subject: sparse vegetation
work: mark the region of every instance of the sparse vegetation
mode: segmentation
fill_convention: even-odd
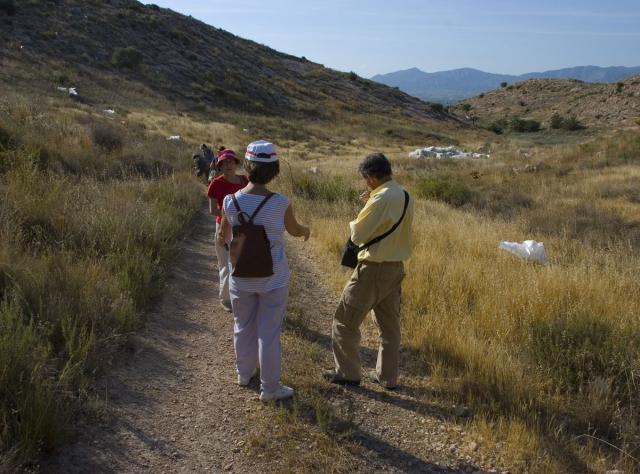
[[[140,66],[143,60],[143,56],[141,52],[136,49],[132,47],[128,47],[124,48],[116,48],[113,53],[111,59],[111,63],[115,66],[119,68],[134,69]]]
[[[93,374],[109,362],[112,354],[126,339],[125,335],[140,324],[139,314],[157,293],[167,264],[171,261],[176,240],[180,237],[200,201],[194,184],[187,176],[175,175],[163,180],[169,163],[163,166],[159,160],[166,155],[177,164],[181,156],[170,150],[156,153],[156,157],[127,155],[131,149],[123,132],[97,123],[89,127],[73,118],[18,98],[12,102],[5,98],[0,104],[0,367],[0,452],[12,452],[17,461],[31,461],[60,443],[80,400],[85,397]],[[151,137],[137,136],[150,152],[159,150]],[[139,178],[152,173],[153,181]],[[138,162],[150,167],[140,169]]]
[[[471,199],[473,194],[467,185],[459,178],[452,175],[444,174],[446,175],[429,175],[419,178],[415,185],[417,196],[427,199],[432,199],[444,202],[453,206],[458,207],[468,203]]]
[[[640,405],[635,369],[640,362],[637,338],[640,333],[638,274],[640,227],[632,218],[638,204],[632,203],[634,191],[625,184],[640,171],[629,159],[639,148],[637,135],[629,133],[587,145],[563,147],[561,152],[548,150],[537,155],[548,164],[538,172],[512,173],[509,162],[476,164],[487,175],[464,185],[468,166],[434,162],[434,173],[416,178],[401,172],[397,179],[408,183],[418,199],[414,234],[417,240],[414,254],[407,267],[408,279],[404,287],[404,347],[425,364],[423,370],[430,375],[429,389],[453,390],[455,403],[469,403],[475,412],[467,427],[504,444],[500,451],[510,458],[507,464],[517,470],[555,472],[599,470],[595,466],[630,466],[630,459],[602,445],[584,444],[578,434],[593,434],[632,454],[637,447],[637,426],[624,420],[636,419]],[[314,223],[316,248],[328,273],[337,271],[327,252],[337,261],[344,235],[334,230],[344,228],[355,211],[353,206],[318,207],[318,201],[304,200],[300,212]],[[527,238],[543,240],[554,265],[547,267],[528,265],[495,249],[500,239],[521,240]],[[540,188],[540,173],[544,173],[545,188]],[[586,206],[570,206],[571,202],[592,203]],[[607,165],[593,162],[598,155]]]
[[[502,88],[506,88],[508,85],[508,83],[506,82],[501,82],[500,87]]]
[[[523,119],[518,117],[514,117],[510,123],[510,127],[512,131],[517,132],[523,132],[528,133],[537,132],[541,129],[541,125],[538,121],[530,119]]]

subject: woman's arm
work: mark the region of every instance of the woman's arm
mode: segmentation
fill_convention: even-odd
[[[289,205],[285,213],[284,220],[285,228],[289,234],[295,237],[304,237],[304,241],[308,241],[310,234],[309,228],[298,223],[295,217],[292,205]]]
[[[209,211],[212,216],[221,216],[221,211],[217,208],[217,204],[216,200],[209,198]]]
[[[212,216],[221,216],[221,212],[217,207],[217,202],[213,199],[209,198],[209,211]]]
[[[221,224],[217,233],[216,238],[219,245],[223,246],[231,239],[227,238],[231,236],[231,226],[224,213],[223,209],[219,211],[221,216]]]

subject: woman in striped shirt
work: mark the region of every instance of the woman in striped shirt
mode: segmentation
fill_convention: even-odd
[[[260,367],[261,390],[260,400],[265,401],[291,397],[294,391],[280,382],[281,358],[280,332],[287,304],[289,272],[283,236],[285,230],[294,237],[303,237],[306,242],[310,236],[309,228],[298,223],[288,198],[279,194],[273,194],[252,221],[256,224],[264,226],[270,245],[273,264],[273,276],[257,278],[238,277],[231,275],[229,288],[234,317],[234,342],[239,386],[247,386]],[[267,184],[279,174],[279,164],[273,143],[260,140],[247,146],[245,166],[249,179],[249,185],[234,194],[241,211],[251,216],[266,197],[273,193],[266,188]],[[239,224],[238,211],[230,194],[224,199],[222,224],[218,233],[218,242],[225,242],[230,234],[231,227]]]

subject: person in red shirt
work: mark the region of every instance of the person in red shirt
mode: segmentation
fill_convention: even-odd
[[[221,210],[224,197],[230,194],[233,194],[247,185],[248,181],[246,177],[236,173],[237,167],[240,161],[236,156],[233,150],[229,149],[224,149],[217,158],[216,168],[222,173],[210,182],[208,189],[209,207],[211,215],[216,216],[216,236],[221,224]],[[219,278],[219,295],[221,304],[225,310],[231,312],[231,305],[229,291],[229,253],[226,246],[220,245],[216,238],[215,247],[218,262]]]

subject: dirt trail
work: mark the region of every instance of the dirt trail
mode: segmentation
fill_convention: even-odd
[[[217,275],[212,240],[215,225],[203,210],[197,219],[191,236],[183,243],[174,271],[170,275],[163,299],[149,316],[147,326],[134,338],[132,354],[125,365],[115,368],[98,382],[97,394],[104,405],[102,417],[79,422],[79,436],[56,457],[40,465],[41,472],[65,473],[148,472],[261,472],[274,470],[268,460],[246,455],[247,420],[261,409],[256,384],[249,389],[236,387],[232,335],[232,316],[219,307],[217,296]],[[454,410],[446,410],[431,403],[432,393],[420,374],[404,375],[400,390],[389,393],[370,383],[354,388],[329,387],[327,394],[335,405],[348,402],[353,408],[357,428],[353,440],[363,448],[353,454],[353,464],[358,472],[489,472],[493,463],[474,442],[465,442],[465,433],[456,423]],[[290,242],[291,260],[296,278],[292,290],[291,313],[302,307],[313,308],[313,317],[292,316],[289,321],[303,336],[327,348],[324,364],[330,366],[331,356],[328,349],[331,314],[336,298],[311,258],[301,251],[300,243]],[[363,358],[366,366],[373,367],[375,342],[369,329],[364,340]],[[321,366],[310,361],[308,370],[319,375]],[[405,354],[405,361],[408,365],[410,354]]]
[[[241,455],[239,446],[244,439],[246,411],[254,408],[258,402],[256,391],[242,390],[235,385],[234,356],[232,337],[232,316],[219,306],[217,295],[217,274],[212,240],[215,228],[211,218],[203,212],[197,218],[191,236],[183,243],[174,269],[170,275],[163,299],[151,314],[145,328],[134,340],[134,352],[126,365],[115,369],[99,381],[97,393],[106,403],[106,414],[98,423],[85,421],[78,429],[82,436],[55,458],[40,467],[42,472],[79,473],[130,472],[178,472],[259,471],[253,460]]]

